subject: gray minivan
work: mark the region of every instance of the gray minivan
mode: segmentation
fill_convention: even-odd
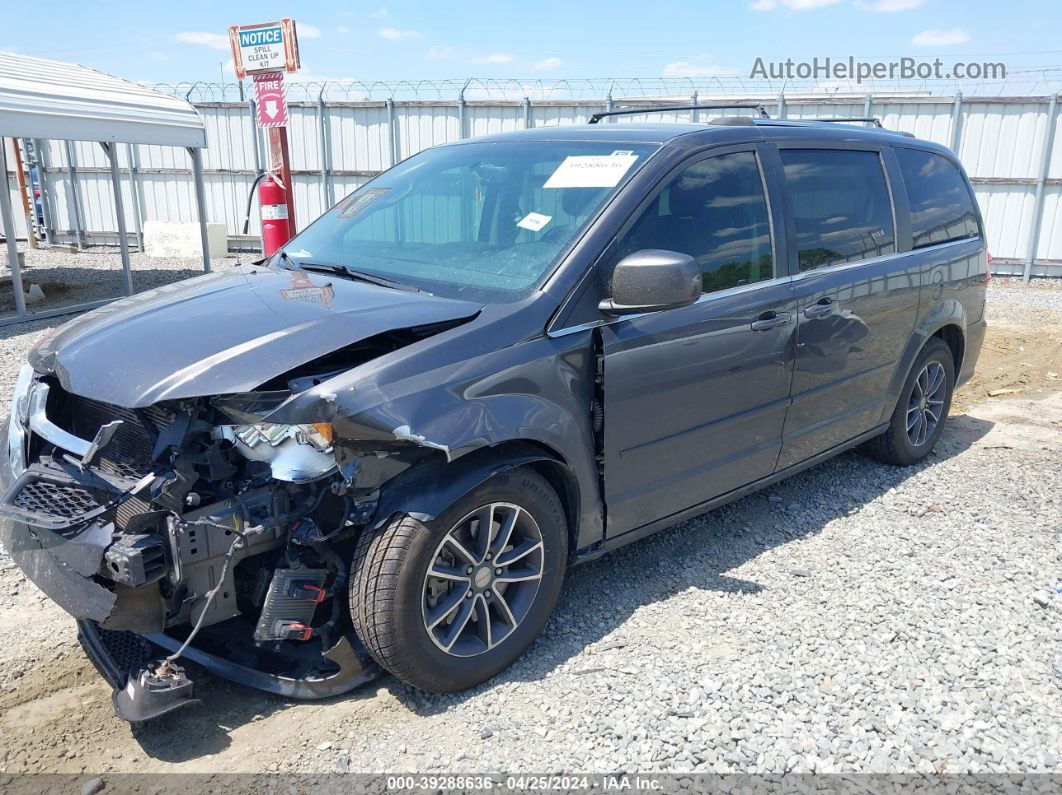
[[[139,721],[191,702],[193,687],[180,657],[243,683],[295,698],[319,698],[348,690],[386,671],[429,692],[463,689],[491,678],[524,652],[545,625],[570,564],[593,557],[750,492],[855,446],[884,461],[907,466],[925,458],[940,437],[954,388],[971,376],[983,338],[987,258],[981,218],[968,180],[950,150],[899,133],[844,124],[730,117],[703,124],[610,124],[534,129],[466,141],[420,152],[353,192],[268,259],[153,290],[78,317],[35,346],[16,386],[0,475],[3,542],[30,579],[77,619],[85,648],[114,687],[118,714]]]

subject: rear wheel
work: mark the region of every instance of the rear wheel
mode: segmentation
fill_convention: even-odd
[[[522,467],[492,477],[426,524],[407,516],[398,517],[375,533],[366,533],[359,540],[352,565],[350,603],[353,627],[379,665],[404,681],[432,693],[465,689],[491,678],[518,658],[539,634],[558,599],[567,558],[567,527],[561,502],[547,481],[530,468]]]
[[[933,338],[928,342],[919,355],[905,383],[887,429],[883,434],[867,442],[861,449],[869,455],[884,462],[899,465],[911,465],[924,459],[933,449],[942,432],[950,407],[955,379],[955,367],[951,349],[941,339]]]

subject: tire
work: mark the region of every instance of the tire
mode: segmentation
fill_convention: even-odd
[[[550,484],[532,468],[520,467],[491,477],[428,523],[400,514],[375,532],[366,532],[358,539],[351,568],[349,600],[353,628],[372,656],[384,669],[413,686],[429,692],[451,692],[468,688],[490,679],[515,661],[539,635],[558,600],[567,562],[568,528],[561,502]],[[501,545],[505,528],[511,524],[512,545],[483,550],[479,527],[491,526],[494,545]],[[462,558],[462,551],[484,562],[476,564]],[[445,578],[429,576],[429,569],[447,574]],[[535,549],[536,527],[542,551]],[[451,603],[454,610],[439,619]],[[472,568],[475,574],[456,579]],[[529,579],[538,567],[539,579]],[[463,617],[465,630],[457,631]],[[488,562],[486,553],[497,558]]]
[[[955,366],[952,352],[948,345],[938,338],[932,338],[924,347],[917,358],[902,389],[887,430],[864,444],[860,449],[869,456],[886,463],[902,466],[910,466],[924,459],[934,448],[943,430],[950,408],[955,381]],[[941,401],[935,404],[932,400],[920,404],[921,396],[936,381],[931,380],[936,373],[943,373],[942,391],[934,391],[929,395]],[[915,415],[921,412],[920,405],[925,405],[931,410],[939,410],[937,422],[930,424],[922,414],[925,427],[918,425]],[[913,435],[908,430],[908,420],[915,417],[916,431]]]

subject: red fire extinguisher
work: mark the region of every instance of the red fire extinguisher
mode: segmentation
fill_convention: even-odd
[[[272,175],[266,175],[259,185],[259,197],[262,226],[263,254],[268,257],[273,254],[291,238],[288,219],[289,213],[285,189]]]

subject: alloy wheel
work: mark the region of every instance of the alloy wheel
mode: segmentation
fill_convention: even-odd
[[[535,600],[543,575],[544,553],[542,533],[533,516],[516,504],[496,502],[480,507],[457,522],[438,545],[424,578],[423,591],[423,617],[425,630],[439,649],[453,656],[470,657],[487,652],[511,636],[526,616]]]
[[[909,442],[915,447],[923,446],[932,436],[942,418],[947,386],[945,369],[938,361],[929,361],[916,378],[911,393],[906,418],[906,430]]]

